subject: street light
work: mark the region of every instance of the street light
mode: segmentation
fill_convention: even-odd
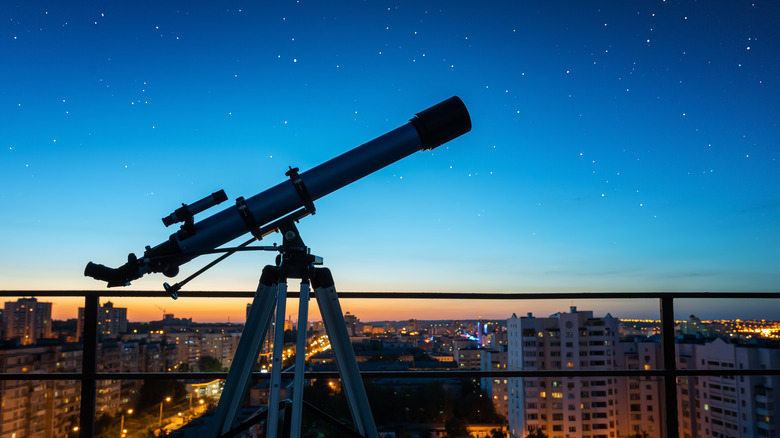
[[[159,422],[160,434],[162,434],[162,429],[163,409],[163,403],[165,402],[169,402],[171,401],[171,397],[166,397],[163,401],[162,399],[160,403],[160,407]]]
[[[124,418],[125,412],[123,412],[121,416],[120,427],[120,438],[122,438],[126,436],[127,431],[124,427]],[[129,415],[133,413],[133,409],[128,409],[126,413]]]

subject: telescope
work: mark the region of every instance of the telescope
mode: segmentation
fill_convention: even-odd
[[[290,168],[286,174],[290,179],[246,199],[239,197],[236,204],[197,222],[193,219],[195,215],[227,199],[223,191],[216,192],[190,205],[184,205],[162,220],[166,226],[183,221],[180,229],[165,241],[153,247],[147,246],[141,258],[130,252],[126,265],[115,268],[89,262],[84,271],[85,276],[106,282],[108,287],[124,286],[148,273],[162,273],[168,277],[177,276],[180,266],[200,255],[214,252],[218,247],[249,232],[258,240],[269,230],[273,231],[275,221],[291,216],[296,219],[315,212],[314,201],[417,151],[431,150],[471,130],[470,116],[461,99],[454,96],[416,114],[405,124],[349,151],[300,174],[297,168]]]

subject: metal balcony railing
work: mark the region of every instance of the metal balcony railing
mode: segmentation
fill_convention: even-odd
[[[362,378],[460,378],[573,377],[620,376],[659,377],[663,379],[663,437],[678,438],[677,400],[676,379],[682,376],[723,376],[780,375],[780,369],[678,369],[675,362],[674,299],[710,300],[715,299],[780,299],[780,292],[607,292],[603,293],[583,292],[561,293],[458,293],[436,292],[339,292],[340,299],[418,300],[544,300],[653,299],[659,302],[662,337],[662,368],[646,370],[572,370],[518,371],[508,370],[486,371],[470,370],[361,372]],[[149,291],[88,291],[18,290],[14,291],[0,291],[0,297],[84,297],[85,301],[82,371],[78,373],[0,373],[0,380],[81,380],[80,438],[94,436],[97,381],[103,379],[204,379],[225,378],[228,373],[180,372],[152,373],[120,373],[98,372],[98,334],[97,326],[100,297],[169,298],[167,292]],[[254,298],[254,292],[218,291],[191,291],[178,294],[183,298]],[[306,372],[304,378],[339,378],[338,372]],[[288,291],[287,298],[299,298],[298,292]],[[257,373],[257,377],[268,378],[268,374]],[[289,378],[293,373],[284,373]]]

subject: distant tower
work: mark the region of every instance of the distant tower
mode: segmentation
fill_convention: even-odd
[[[22,345],[28,345],[35,344],[38,338],[51,338],[51,317],[52,303],[39,302],[34,298],[22,298],[14,302],[6,302],[4,307],[3,318],[3,340],[18,339]]]
[[[114,307],[112,302],[109,301],[99,308],[98,315],[98,333],[101,338],[116,338],[127,331],[127,308],[122,308]],[[84,307],[78,308],[77,333],[77,337],[83,336],[84,318]]]
[[[356,331],[357,322],[358,320],[356,316],[351,314],[350,312],[346,312],[344,316],[344,320],[346,325],[349,336],[357,336]]]
[[[269,325],[261,348],[261,353],[269,353],[272,349],[275,332],[275,320],[272,320]],[[246,309],[246,320],[249,321],[249,316],[251,309],[252,304],[247,302]]]

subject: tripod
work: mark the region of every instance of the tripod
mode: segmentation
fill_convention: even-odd
[[[301,423],[303,403],[303,383],[308,320],[308,306],[311,283],[334,354],[342,384],[352,417],[359,434],[367,438],[379,438],[343,317],[330,269],[313,267],[322,264],[322,259],[311,254],[303,242],[293,221],[284,221],[278,225],[283,238],[276,266],[266,266],[263,270],[255,296],[216,411],[211,423],[209,436],[218,437],[228,434],[234,427],[237,412],[246,391],[265,336],[276,307],[271,375],[266,427],[266,438],[277,438],[280,400],[284,322],[287,292],[287,279],[292,278],[301,278],[299,312],[297,332],[292,401],[290,420],[290,437],[297,438],[301,437]]]

